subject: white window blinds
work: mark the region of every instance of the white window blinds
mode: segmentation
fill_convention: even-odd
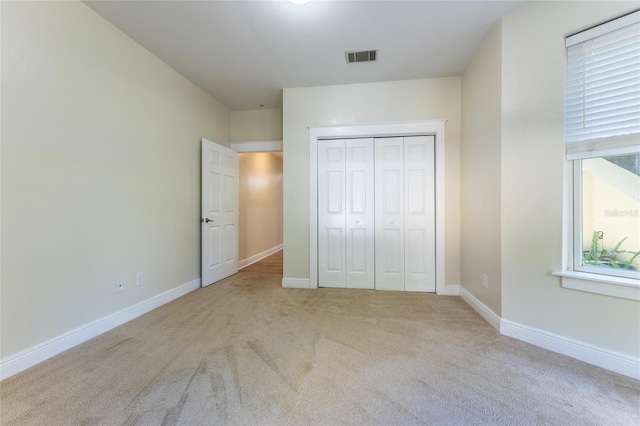
[[[640,12],[638,11],[566,38],[567,56],[567,89],[565,122],[566,132],[567,158],[572,159],[637,152],[640,147]]]

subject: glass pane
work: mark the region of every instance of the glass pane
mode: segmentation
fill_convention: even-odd
[[[607,268],[612,273],[616,270],[625,271],[640,270],[640,154],[627,155],[586,159],[582,160],[582,181],[583,191],[582,195],[583,233],[583,265]]]

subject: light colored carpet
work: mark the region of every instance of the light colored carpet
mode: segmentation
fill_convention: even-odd
[[[132,425],[278,424],[309,425],[375,424],[498,425],[640,425],[640,382],[499,335],[460,299],[427,294],[325,289],[315,290],[281,289],[279,275],[243,273],[192,293],[1,383],[1,424],[56,425],[79,424]]]

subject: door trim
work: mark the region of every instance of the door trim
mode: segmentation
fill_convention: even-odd
[[[436,253],[435,266],[436,294],[441,295],[447,294],[445,283],[445,128],[446,120],[424,120],[418,121],[346,125],[314,126],[309,126],[310,136],[310,185],[309,189],[310,199],[309,217],[310,229],[310,273],[309,288],[318,288],[318,190],[318,160],[317,149],[319,140],[330,139],[372,137],[410,136],[431,135],[435,136],[435,237]]]

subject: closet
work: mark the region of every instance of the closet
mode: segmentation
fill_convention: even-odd
[[[435,249],[434,136],[411,136],[405,137],[343,139],[318,141],[318,286],[332,287],[431,292],[435,292]]]

